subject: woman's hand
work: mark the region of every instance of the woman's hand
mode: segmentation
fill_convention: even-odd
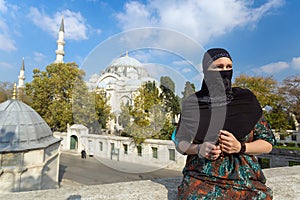
[[[200,145],[200,150],[199,148],[198,156],[201,156],[206,158],[207,159],[211,160],[215,160],[220,156],[221,152],[220,146],[218,145],[216,145],[210,142],[204,142],[204,143]]]
[[[220,133],[220,140],[221,150],[224,152],[228,154],[239,153],[241,149],[241,143],[237,140],[233,134],[225,130],[221,130]]]

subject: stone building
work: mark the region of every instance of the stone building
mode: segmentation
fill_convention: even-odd
[[[133,163],[131,171],[134,169],[134,163],[141,164],[148,166],[152,169],[165,168],[181,170],[184,167],[186,156],[180,154],[175,148],[173,141],[169,140],[147,139],[140,145],[135,144],[130,137],[125,137],[110,135],[89,134],[88,128],[82,125],[76,124],[68,127],[67,133],[54,132],[55,137],[62,139],[62,151],[70,151],[70,150],[79,154],[84,148],[88,155],[94,157],[103,163],[107,160],[114,160]],[[109,166],[113,168],[118,169],[118,166]],[[130,172],[136,172],[135,170]]]
[[[159,88],[159,82],[152,78],[144,67],[142,63],[137,60],[133,58],[128,56],[128,52],[126,55],[113,60],[111,64],[107,68],[101,72],[100,76],[97,78],[92,77],[87,84],[91,89],[99,92],[104,91],[109,100],[109,104],[116,119],[111,120],[108,125],[108,130],[112,133],[123,128],[118,122],[118,119],[120,115],[121,111],[120,106],[122,103],[132,105],[134,97],[137,93],[137,89],[141,87],[141,85],[149,81],[152,82],[154,81]]]
[[[0,104],[0,186],[0,193],[26,191],[43,189],[58,188],[59,155],[60,139],[55,138],[50,128],[37,112],[23,102],[16,100],[14,95],[13,99],[4,102]]]

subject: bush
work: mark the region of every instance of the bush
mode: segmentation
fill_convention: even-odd
[[[283,144],[287,145],[285,146],[292,147],[296,147],[296,143],[291,142],[287,142]]]
[[[283,143],[279,142],[278,141],[276,146],[283,146]]]

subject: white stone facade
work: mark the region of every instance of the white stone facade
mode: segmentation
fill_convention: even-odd
[[[55,132],[54,136],[58,138],[63,139],[62,142],[63,145],[61,149],[65,151],[69,151],[71,146],[70,142],[72,137],[77,137],[77,149],[72,149],[79,154],[84,148],[89,156],[93,156],[97,158],[101,158],[117,160],[121,161],[141,164],[161,168],[166,168],[177,169],[181,170],[184,166],[186,157],[182,155],[176,151],[174,143],[170,140],[166,140],[148,139],[142,143],[141,147],[137,147],[131,138],[118,136],[106,135],[88,134],[88,129],[84,126],[76,124],[68,128],[68,133],[63,133]]]
[[[0,181],[1,185],[0,189],[0,193],[15,192],[36,190],[45,189],[51,189],[58,188],[59,170],[59,148],[60,142],[53,144],[44,149],[35,149],[23,152],[4,153],[0,154]]]

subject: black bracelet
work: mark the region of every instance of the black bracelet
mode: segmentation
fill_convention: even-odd
[[[239,154],[244,154],[246,151],[246,146],[244,142],[240,142],[241,146],[241,148],[239,152]]]

